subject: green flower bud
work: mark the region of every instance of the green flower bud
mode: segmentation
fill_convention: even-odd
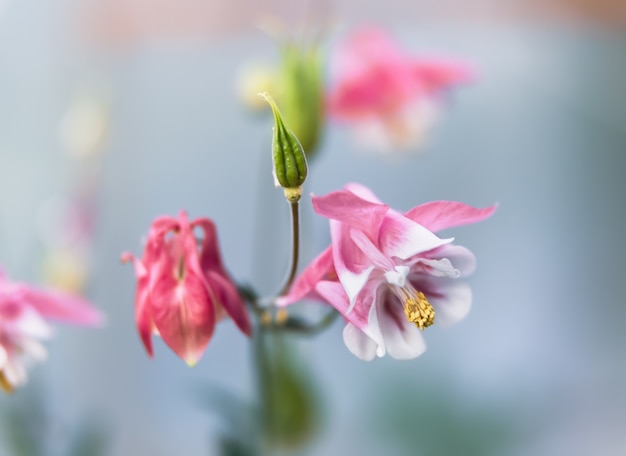
[[[314,45],[310,47],[299,46],[291,43],[285,43],[282,48],[282,58],[279,76],[279,84],[280,90],[278,98],[281,104],[284,117],[300,141],[309,160],[316,151],[322,134],[324,122],[324,105],[322,64],[318,47]]]
[[[298,139],[294,134],[284,123],[278,107],[272,97],[266,92],[258,94],[267,101],[271,108],[275,119],[275,125],[273,129],[273,137],[272,146],[274,173],[276,184],[284,188],[286,197],[291,201],[295,201],[299,200],[301,193],[301,187],[305,180],[307,175],[307,163],[303,148]]]

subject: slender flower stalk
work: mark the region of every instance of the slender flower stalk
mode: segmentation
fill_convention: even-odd
[[[290,201],[290,209],[292,224],[292,252],[290,268],[284,283],[277,296],[282,296],[288,292],[295,278],[299,261],[300,241],[300,237],[299,230],[300,232],[299,213],[299,201]]]

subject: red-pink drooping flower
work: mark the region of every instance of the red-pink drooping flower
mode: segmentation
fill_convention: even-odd
[[[81,298],[54,290],[39,288],[31,285],[10,281],[0,268],[0,388],[8,392],[26,382],[28,363],[46,358],[47,352],[41,341],[50,338],[53,332],[50,322],[55,321],[90,326],[98,326],[103,320],[101,313]]]
[[[462,83],[469,82],[473,77],[473,70],[466,64],[452,60],[411,56],[399,47],[384,31],[370,26],[355,31],[337,46],[331,60],[331,88],[327,98],[327,108],[331,117],[351,124],[355,129],[359,139],[370,147],[383,150],[406,149],[419,144],[436,119],[444,92]]]
[[[143,256],[140,261],[129,253],[122,254],[122,261],[134,261],[137,286],[135,302],[135,318],[140,337],[149,355],[153,357],[152,334],[158,334],[173,351],[191,366],[198,361],[211,339],[216,323],[226,315],[230,316],[242,332],[250,336],[251,326],[246,309],[237,289],[226,272],[221,259],[215,226],[211,220],[204,218],[189,221],[185,212],[180,212],[178,219],[163,216],[155,220],[150,228]],[[194,232],[197,227],[203,234],[203,239],[197,241]]]
[[[475,269],[475,257],[466,248],[452,244],[452,239],[443,239],[434,234],[439,230],[480,221],[490,216],[495,211],[495,206],[479,209],[458,202],[438,201],[420,205],[403,214],[392,209],[378,200],[368,188],[353,183],[344,189],[312,200],[316,213],[330,219],[331,245],[314,260],[297,279],[288,294],[278,300],[278,305],[287,305],[305,298],[319,299],[334,306],[345,318],[344,341],[351,352],[361,359],[368,360],[387,354],[397,359],[410,359],[418,356],[426,349],[421,330],[435,323],[446,325],[459,321],[468,313],[471,303],[471,291],[468,285],[459,279],[470,274]]]

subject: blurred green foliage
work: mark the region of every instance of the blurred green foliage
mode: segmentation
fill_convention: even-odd
[[[431,376],[420,378],[386,378],[384,388],[378,388],[371,395],[373,402],[368,404],[372,407],[362,414],[371,418],[369,426],[379,433],[378,438],[390,445],[390,454],[401,456],[452,456],[456,455],[471,456],[501,456],[509,453],[523,441],[524,433],[518,405],[513,402],[501,401],[477,402],[475,397],[464,396],[450,380],[437,379]]]

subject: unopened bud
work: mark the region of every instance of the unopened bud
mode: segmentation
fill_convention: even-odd
[[[297,135],[309,161],[316,152],[323,132],[324,118],[324,97],[323,76],[321,55],[318,46],[306,47],[287,42],[282,49],[282,62],[280,70],[280,90],[278,99],[283,109],[284,118],[289,122],[290,127]]]
[[[258,94],[267,101],[271,108],[275,119],[275,125],[273,129],[273,136],[272,147],[274,174],[276,185],[284,188],[286,197],[291,201],[295,201],[299,200],[301,192],[301,187],[305,180],[307,175],[307,163],[304,151],[299,141],[295,135],[284,123],[280,112],[274,100],[267,92]]]

